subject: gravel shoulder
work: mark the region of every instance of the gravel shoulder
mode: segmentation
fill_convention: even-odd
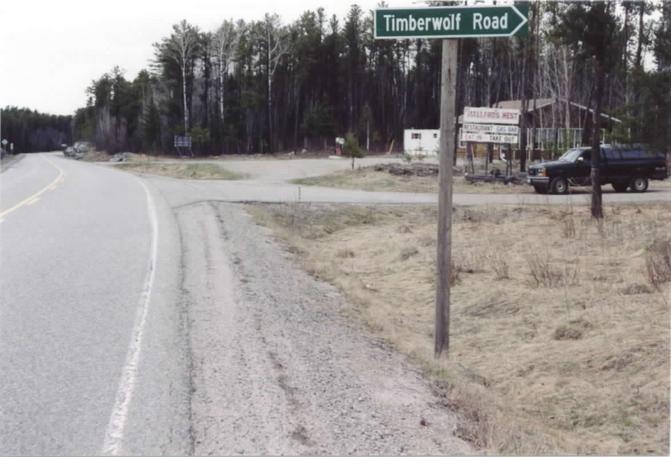
[[[293,257],[273,241],[267,229],[257,226],[239,205],[206,202],[176,208],[183,249],[182,269],[183,273],[182,295],[188,315],[193,389],[191,408],[195,454],[465,454],[474,452],[469,444],[455,436],[457,416],[439,403],[431,387],[416,368],[380,341],[366,335],[364,329],[340,315],[345,300],[335,288],[308,275],[296,263]]]
[[[22,159],[24,158],[25,154],[20,154],[16,155],[8,155],[0,160],[0,173],[4,172],[8,169],[16,164]]]

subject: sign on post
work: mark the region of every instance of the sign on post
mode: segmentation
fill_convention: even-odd
[[[512,135],[519,135],[519,127],[511,125],[478,124],[476,123],[469,123],[467,124],[463,124],[462,129],[463,131],[475,133],[501,134]]]
[[[494,5],[490,6],[470,6],[406,8],[402,9],[394,8],[376,8],[374,19],[375,39],[434,38],[467,38],[490,37],[509,37],[515,35],[522,35],[528,33],[528,5]]]
[[[438,357],[449,348],[450,277],[451,271],[452,182],[453,164],[455,144],[455,109],[458,41],[454,38],[508,37],[528,34],[528,4],[518,5],[469,6],[409,8],[379,8],[374,11],[374,35],[376,39],[442,39],[440,138],[437,256],[437,276],[434,341],[434,356]],[[467,118],[465,114],[463,123],[478,124],[484,123],[514,125],[518,124],[519,113],[499,114],[496,120],[489,118],[495,115],[479,112],[477,107]],[[475,131],[475,135],[512,136],[512,132],[499,132],[494,130],[485,132]]]
[[[483,123],[498,124],[519,125],[519,118],[520,114],[519,110],[515,109],[485,108],[487,107],[464,107],[463,123]]]
[[[191,148],[192,146],[192,140],[190,136],[174,136],[174,147],[179,148]]]
[[[467,132],[462,130],[461,135],[461,141],[464,142],[489,143],[495,143],[514,144],[518,142],[518,135],[511,135],[488,133],[471,132]]]
[[[519,128],[517,125],[519,123],[520,111],[515,109],[485,108],[487,107],[464,107],[463,123],[460,138],[461,142],[496,143],[513,144],[518,142]]]

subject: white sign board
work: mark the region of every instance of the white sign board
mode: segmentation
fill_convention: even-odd
[[[466,132],[462,131],[461,136],[461,141],[464,142],[491,143],[503,143],[514,144],[518,142],[518,136],[516,135],[495,134],[485,133]]]
[[[464,111],[463,120],[463,124],[470,123],[503,124],[514,125],[518,125],[520,113],[519,110],[513,109],[507,109],[472,107],[465,107]]]
[[[464,124],[461,129],[466,132],[473,133],[488,133],[510,135],[519,135],[519,127],[512,125],[479,124],[474,124]]]

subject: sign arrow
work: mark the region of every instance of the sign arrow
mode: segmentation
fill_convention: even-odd
[[[442,7],[400,8],[379,8],[375,10],[375,19],[374,30],[376,39],[412,39],[423,38],[430,39],[453,38],[508,37],[516,35],[520,36],[528,33],[528,3],[519,5],[463,6]]]

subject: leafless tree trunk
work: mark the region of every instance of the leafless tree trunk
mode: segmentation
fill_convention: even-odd
[[[596,60],[596,86],[596,100],[593,121],[591,163],[591,175],[592,187],[591,210],[592,217],[599,219],[603,218],[602,197],[600,174],[600,164],[601,160],[600,156],[601,132],[601,108],[605,82],[605,70],[604,65],[600,58]]]
[[[190,25],[184,19],[180,23],[173,26],[173,34],[167,42],[167,50],[171,58],[177,62],[181,69],[183,104],[184,126],[184,134],[187,135],[189,128],[189,118],[190,114],[187,102],[187,72],[188,66],[193,59],[199,43],[199,33],[197,28]]]
[[[235,29],[235,26],[232,21],[224,21],[217,30],[213,40],[213,44],[215,48],[215,53],[217,60],[217,76],[219,98],[218,103],[219,114],[222,130],[225,128],[225,79],[229,71],[229,66],[234,54],[239,38],[239,31]]]
[[[282,29],[279,16],[275,14],[265,14],[265,27],[267,52],[266,55],[267,77],[267,89],[268,93],[267,98],[268,132],[268,143],[269,151],[273,153],[273,138],[274,140],[272,108],[273,98],[272,92],[273,78],[279,64],[283,56],[287,54],[289,50],[289,44],[284,30]]]

